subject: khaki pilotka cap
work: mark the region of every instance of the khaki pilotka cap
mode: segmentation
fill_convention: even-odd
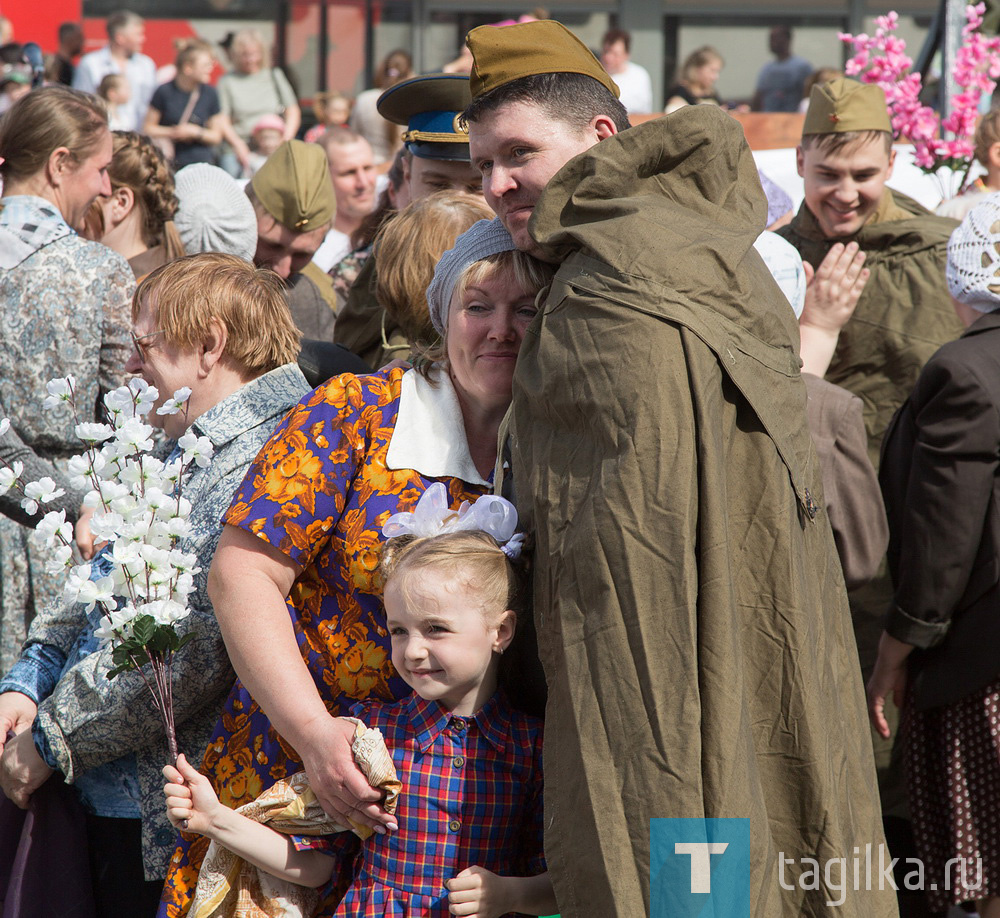
[[[329,223],[336,211],[336,201],[326,154],[321,146],[297,140],[283,142],[269,157],[251,181],[252,188],[264,209],[277,221],[289,229],[302,233],[313,231]]]
[[[505,26],[481,26],[469,31],[465,41],[473,55],[474,63],[469,79],[471,94],[474,99],[510,82],[524,77],[547,73],[579,73],[593,78],[606,87],[618,99],[620,90],[591,51],[570,31],[560,23],[550,20],[541,20]]]
[[[893,133],[886,100],[883,90],[879,86],[841,77],[827,83],[813,86],[802,132],[802,136],[860,131],[881,131]]]

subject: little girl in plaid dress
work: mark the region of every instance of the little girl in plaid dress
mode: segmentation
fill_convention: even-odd
[[[545,915],[558,911],[542,853],[541,721],[514,710],[497,686],[498,660],[515,635],[517,579],[511,560],[521,551],[514,507],[500,497],[485,496],[456,513],[449,511],[443,485],[435,484],[424,494],[413,512],[394,514],[382,529],[389,539],[383,550],[384,599],[394,667],[415,693],[396,703],[369,700],[353,706],[351,714],[382,733],[403,786],[396,813],[399,830],[365,840],[357,857],[355,878],[336,912],[337,918],[373,918],[458,915],[492,918],[510,913]],[[356,840],[348,833],[317,838],[283,835],[219,804],[209,782],[180,757],[176,767],[165,767],[168,814],[174,825],[204,834],[276,877],[304,885],[322,886],[330,881],[338,854],[351,853]]]

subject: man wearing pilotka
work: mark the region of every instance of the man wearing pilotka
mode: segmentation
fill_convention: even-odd
[[[473,103],[467,112],[472,160],[483,172],[485,196],[521,249],[560,266],[518,358],[511,420],[512,462],[519,508],[534,526],[536,539],[534,595],[540,654],[546,673],[546,854],[563,917],[636,918],[650,909],[650,818],[747,818],[758,855],[742,880],[746,916],[831,915],[830,889],[803,890],[795,880],[779,886],[777,857],[841,858],[883,841],[865,707],[843,581],[821,495],[820,471],[806,425],[795,319],[752,246],[766,219],[766,203],[740,126],[711,106],[695,106],[630,130],[614,84],[583,44],[554,21],[471,31]],[[896,915],[892,890],[850,892],[836,915],[876,918]]]
[[[953,309],[945,278],[946,246],[957,221],[932,214],[915,201],[886,187],[893,168],[892,128],[884,92],[879,86],[841,78],[813,87],[797,154],[798,170],[804,181],[804,201],[792,222],[778,231],[800,252],[803,261],[817,267],[836,250],[857,251],[870,275],[852,314],[823,328],[804,328],[814,347],[824,349],[830,362],[824,378],[862,399],[870,462],[878,469],[883,438],[891,419],[915,387],[921,369],[939,347],[961,335],[963,328]],[[899,752],[893,753],[893,742],[872,732],[886,831],[892,853],[903,858],[916,853],[911,833],[905,781]],[[863,679],[871,676],[886,615],[893,602],[893,587],[885,564],[869,583],[851,592],[851,608]],[[926,915],[922,891],[900,889],[900,910],[905,915]],[[886,711],[895,734],[898,714],[894,703]]]

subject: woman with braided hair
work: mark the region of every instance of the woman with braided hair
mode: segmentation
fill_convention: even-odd
[[[113,132],[113,158],[108,168],[111,190],[110,195],[101,195],[93,204],[87,218],[84,235],[109,247],[127,259],[137,280],[156,268],[185,254],[184,247],[173,221],[178,206],[173,177],[161,154],[148,138],[135,132]]]

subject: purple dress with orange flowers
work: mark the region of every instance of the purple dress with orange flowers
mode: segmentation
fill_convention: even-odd
[[[330,714],[345,715],[354,702],[370,699],[393,701],[411,692],[391,666],[389,637],[384,626],[381,600],[375,580],[382,525],[391,514],[412,508],[429,485],[440,480],[447,486],[454,506],[482,495],[485,489],[454,478],[428,478],[411,469],[389,470],[385,458],[398,416],[403,370],[395,369],[368,376],[341,375],[308,394],[285,419],[254,462],[223,520],[250,532],[289,556],[302,570],[286,601],[299,648]],[[237,681],[227,701],[200,770],[210,778],[223,804],[235,808],[251,801],[278,780],[303,769],[297,754],[275,731],[245,687]],[[169,868],[159,916],[176,918],[187,914],[208,839],[182,836]],[[334,896],[331,907],[316,914],[331,915],[337,903]]]

